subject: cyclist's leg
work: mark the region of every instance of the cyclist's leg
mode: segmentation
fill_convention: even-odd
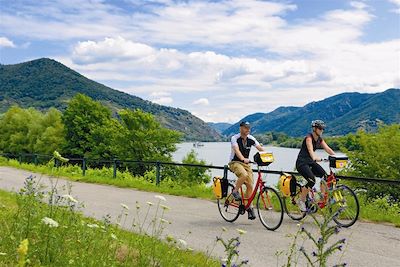
[[[245,168],[247,175],[247,177],[244,183],[246,187],[245,197],[248,199],[249,199],[253,190],[253,172],[250,165],[246,165]]]
[[[315,162],[311,165],[311,169],[313,173],[316,177],[320,177],[322,179],[326,179],[327,175],[326,171],[322,168],[322,166]],[[324,184],[321,180],[320,186],[320,190],[323,196],[325,193],[327,189],[325,183]]]
[[[248,176],[248,175],[244,167],[244,165],[239,162],[232,162],[228,164],[230,169],[238,178],[236,182],[235,187],[233,190],[233,193],[238,192],[238,191],[246,180]]]
[[[302,176],[306,179],[307,183],[306,185],[302,187],[302,189],[300,193],[300,199],[303,201],[305,201],[308,193],[312,189],[315,184],[315,176],[311,168],[308,164],[302,164],[304,165],[296,166],[297,170],[300,174]]]

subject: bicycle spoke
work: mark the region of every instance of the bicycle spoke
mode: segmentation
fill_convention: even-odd
[[[349,227],[354,224],[358,217],[359,213],[359,205],[358,200],[354,192],[348,187],[344,185],[339,185],[333,193],[333,197],[336,201],[335,206],[336,206],[336,210],[340,211],[338,215],[334,219],[337,224],[345,227]]]
[[[239,214],[239,206],[241,205],[241,201],[235,201],[234,197],[231,194],[233,189],[233,185],[229,184],[228,186],[228,190],[227,197],[220,199],[217,200],[218,208],[220,213],[224,220],[231,222],[235,221],[238,218]]]
[[[277,229],[281,225],[283,217],[283,211],[282,202],[276,190],[272,188],[266,187],[263,192],[258,195],[257,202],[257,207],[258,215],[263,225],[269,230],[273,230]]]

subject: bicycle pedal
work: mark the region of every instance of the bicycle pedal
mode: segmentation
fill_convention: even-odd
[[[239,212],[241,215],[245,214],[245,210],[246,212],[245,207],[242,203],[240,206],[239,204]]]

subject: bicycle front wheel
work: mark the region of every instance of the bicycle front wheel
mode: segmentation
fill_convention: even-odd
[[[332,205],[334,212],[339,211],[339,214],[332,219],[340,226],[343,227],[350,227],[355,223],[358,218],[359,214],[359,202],[357,197],[353,190],[351,190],[348,186],[344,185],[338,185],[332,193],[331,197],[334,201],[334,205]]]
[[[270,187],[265,187],[259,194],[257,198],[257,207],[258,215],[262,224],[269,230],[275,230],[280,227],[283,219],[283,213],[284,211],[281,199],[278,192],[274,189]]]
[[[240,199],[240,201],[236,201],[232,195],[232,191],[235,187],[231,184],[228,184],[228,190],[227,195],[225,198],[217,199],[218,209],[223,219],[229,222],[234,222],[239,216],[239,211],[240,213],[239,207],[242,203]]]

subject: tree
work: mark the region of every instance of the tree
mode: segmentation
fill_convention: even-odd
[[[211,179],[211,175],[207,174],[208,170],[207,168],[189,167],[180,167],[179,171],[178,172],[177,180],[180,180],[186,182],[190,184],[204,184],[208,183]],[[183,158],[182,163],[188,164],[205,165],[206,165],[206,161],[197,159],[197,153],[193,150],[192,150]]]
[[[112,127],[117,124],[112,121],[111,110],[103,105],[99,102],[93,100],[89,97],[82,94],[78,94],[73,98],[72,98],[62,118],[65,125],[66,139],[65,153],[70,156],[84,157],[108,157],[112,154],[111,149],[113,140],[113,136],[106,136],[112,133],[116,130]]]
[[[138,110],[123,110],[119,112],[122,127],[120,127],[116,137],[116,155],[121,158],[128,158],[136,160],[152,160],[167,161],[171,159],[173,153],[176,149],[176,143],[180,142],[181,133],[161,127],[160,123],[151,114]]]
[[[388,126],[380,126],[377,133],[367,133],[363,131],[360,131],[356,134],[350,136],[346,143],[351,149],[343,149],[347,154],[351,162],[351,168],[345,172],[348,174],[366,177],[372,177],[386,179],[390,179],[400,181],[400,123]],[[393,186],[373,184],[364,184],[354,183],[355,186],[363,187],[367,187],[367,194],[371,197],[387,195],[390,195],[399,201],[400,199],[400,192],[399,187]]]
[[[61,113],[55,109],[51,109],[44,113],[39,112],[33,108],[23,109],[13,105],[0,119],[0,151],[13,154],[24,153],[33,153],[48,154],[62,147],[64,142],[64,128],[61,119]]]

